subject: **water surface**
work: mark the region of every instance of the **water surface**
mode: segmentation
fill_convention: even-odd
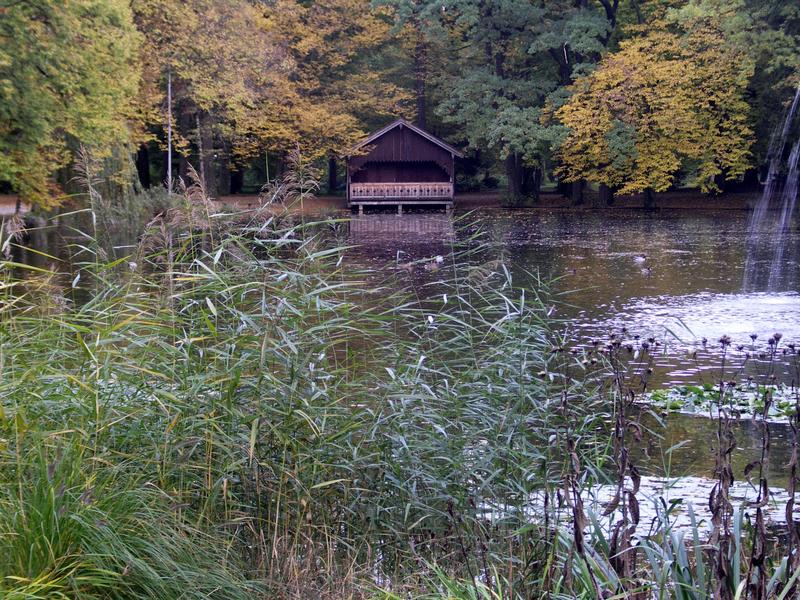
[[[579,345],[626,329],[628,338],[654,336],[662,342],[655,359],[654,386],[712,383],[733,377],[756,376],[765,368],[757,353],[774,333],[781,332],[783,344],[800,341],[800,295],[793,285],[800,270],[800,235],[795,224],[786,239],[782,277],[767,290],[770,232],[764,232],[763,254],[748,254],[748,213],[733,211],[664,211],[652,214],[636,211],[512,211],[495,209],[476,212],[453,219],[444,214],[368,215],[352,219],[348,241],[358,246],[350,260],[393,269],[399,263],[428,259],[446,251],[454,242],[481,232],[496,258],[502,256],[524,281],[530,272],[551,281],[562,303],[558,310],[570,337]],[[658,475],[714,477],[713,447],[717,424],[707,418],[675,414],[667,416],[665,431],[652,419],[645,421],[654,434],[636,452],[645,472]],[[750,420],[736,423],[737,450],[733,458],[735,475],[741,480],[744,466],[760,454],[760,431]],[[768,469],[772,484],[784,485],[790,445],[787,425],[773,424],[772,457]],[[719,338],[730,335],[733,344],[726,351],[724,372]],[[747,292],[742,289],[748,257],[751,270]],[[794,375],[786,370],[780,376],[789,383]],[[677,449],[667,455],[666,450],[678,444]]]

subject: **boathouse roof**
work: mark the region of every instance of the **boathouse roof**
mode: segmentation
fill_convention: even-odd
[[[364,147],[371,144],[386,134],[394,129],[405,127],[443,149],[451,154],[455,157],[463,158],[463,154],[453,147],[435,136],[404,119],[400,118],[371,134],[365,139],[354,146],[348,151],[347,156],[351,156]]]

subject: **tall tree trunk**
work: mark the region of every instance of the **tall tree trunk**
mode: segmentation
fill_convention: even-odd
[[[231,194],[232,180],[232,172],[230,168],[230,164],[225,155],[220,155],[220,164],[215,166],[215,172],[217,175],[217,194],[220,196],[226,196]]]
[[[15,215],[19,215],[21,213],[22,203],[20,195],[18,194],[16,198],[15,209]]]
[[[140,183],[143,188],[148,189],[151,187],[152,183],[150,175],[150,170],[149,149],[147,144],[141,144],[137,152],[136,161],[136,167],[139,180]]]
[[[200,113],[199,111],[195,113],[196,127],[196,131],[198,146],[198,152],[199,172],[201,184],[207,190],[206,168],[206,164],[204,148],[204,137],[201,131],[201,124]]]
[[[335,194],[338,187],[338,183],[337,162],[335,156],[330,156],[328,160],[328,194]]]
[[[535,203],[539,203],[542,178],[542,169],[538,167],[523,166],[522,185],[521,189],[523,197],[528,198]]]
[[[194,111],[193,107],[184,102],[178,104],[177,115],[177,130],[185,133],[192,132]],[[189,176],[189,170],[190,162],[187,153],[188,149],[183,149],[178,152],[178,163],[177,176],[183,181],[184,185],[190,185]]]
[[[519,155],[511,152],[505,160],[505,168],[507,180],[507,190],[508,202],[513,206],[519,206],[522,202],[522,167]]]
[[[415,25],[417,32],[417,36],[414,53],[415,90],[416,98],[416,123],[419,128],[426,129],[426,90],[427,68],[427,46],[423,34],[418,23]]]
[[[200,176],[209,197],[215,197],[218,191],[217,180],[215,169],[213,141],[213,133],[208,113],[204,111],[198,111],[196,114],[196,120],[198,136],[198,146],[199,156]]]
[[[173,190],[172,156],[172,86],[171,67],[168,67],[167,76],[167,166],[166,168],[167,172],[166,176],[168,193],[171,194]]]
[[[229,144],[223,140],[221,143],[222,147],[217,158],[216,162],[212,164],[212,172],[216,175],[217,185],[217,193],[221,196],[230,195],[232,182],[231,177],[231,153]],[[213,160],[213,152],[212,157]]]
[[[650,211],[655,210],[656,206],[654,192],[651,187],[644,190],[644,206],[643,204],[644,209]]]
[[[542,175],[541,167],[533,167],[525,165],[519,153],[511,153],[505,160],[505,166],[508,183],[508,203],[514,206],[522,206],[528,201],[538,202],[540,194]]]

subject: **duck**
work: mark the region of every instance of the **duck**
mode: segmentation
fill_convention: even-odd
[[[436,271],[439,269],[439,265],[443,263],[445,259],[441,255],[437,255],[429,262],[424,265],[424,269],[430,271]]]

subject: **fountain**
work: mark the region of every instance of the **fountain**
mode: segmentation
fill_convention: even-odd
[[[745,291],[774,291],[779,288],[790,289],[797,270],[796,265],[787,265],[783,255],[787,245],[798,194],[798,161],[800,157],[800,139],[792,146],[788,160],[784,159],[785,150],[800,103],[800,88],[799,86],[782,124],[773,134],[768,151],[769,167],[763,192],[755,207],[749,222],[747,238],[747,257],[743,286]]]

